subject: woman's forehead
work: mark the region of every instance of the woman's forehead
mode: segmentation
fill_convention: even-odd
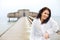
[[[47,10],[45,10],[42,12],[49,13],[49,11]]]

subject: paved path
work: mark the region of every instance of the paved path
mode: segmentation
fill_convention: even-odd
[[[0,40],[28,40],[29,38],[28,39],[29,32],[27,32],[28,29],[27,28],[28,24],[27,26],[27,18],[25,17],[23,17],[19,19],[17,23],[13,26],[1,37],[0,36]]]

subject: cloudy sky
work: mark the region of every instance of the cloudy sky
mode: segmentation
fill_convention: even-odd
[[[60,5],[60,0],[0,0],[0,17],[6,17],[7,15],[7,13],[12,12],[14,12],[20,9],[30,9],[30,11],[38,12],[42,7],[46,7],[45,6],[50,8],[52,12],[52,15],[55,16],[60,16],[60,7],[59,3]]]

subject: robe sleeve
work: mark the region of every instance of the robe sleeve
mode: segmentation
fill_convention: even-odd
[[[51,24],[51,28],[48,30],[46,31],[50,34],[48,35],[53,35],[55,33],[59,30],[59,27],[56,21],[52,20],[51,19],[51,23],[49,24]]]

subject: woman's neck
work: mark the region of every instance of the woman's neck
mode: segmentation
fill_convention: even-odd
[[[42,24],[44,20],[41,18],[41,20],[40,18],[41,22]]]

